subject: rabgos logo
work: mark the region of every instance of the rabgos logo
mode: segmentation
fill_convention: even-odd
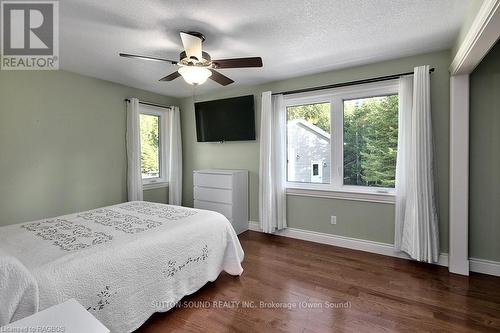
[[[1,48],[1,70],[57,70],[59,67],[59,13],[57,1],[1,1],[1,35],[2,39]]]

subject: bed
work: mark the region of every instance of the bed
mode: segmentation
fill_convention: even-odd
[[[168,311],[183,297],[195,292],[209,281],[214,281],[222,271],[238,276],[242,273],[243,250],[229,221],[221,214],[210,211],[139,201],[134,201],[84,212],[31,222],[0,227],[0,326],[19,319],[69,299],[74,298],[113,332],[130,332],[136,329],[154,313]]]

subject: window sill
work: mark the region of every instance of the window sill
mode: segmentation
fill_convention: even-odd
[[[369,191],[361,191],[339,190],[324,190],[314,189],[292,188],[286,188],[286,195],[309,197],[315,197],[337,199],[355,201],[371,202],[380,203],[391,204],[395,204],[395,193],[377,193]]]
[[[169,184],[168,182],[159,182],[155,183],[143,184],[143,190],[157,189],[160,188],[166,188],[170,185]]]

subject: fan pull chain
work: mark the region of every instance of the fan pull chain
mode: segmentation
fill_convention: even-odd
[[[196,85],[193,85],[193,91],[192,89],[193,93],[192,98],[193,99],[193,103],[196,103]]]

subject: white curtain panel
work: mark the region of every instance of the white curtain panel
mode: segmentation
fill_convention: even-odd
[[[260,145],[259,190],[259,213],[261,228],[264,232],[269,233],[286,228],[286,203],[285,180],[285,139],[286,131],[285,126],[286,120],[285,109],[283,103],[283,95],[278,95],[272,96],[271,92],[262,92],[261,111]]]
[[[140,136],[140,123],[139,100],[136,98],[131,98],[127,104],[127,129],[126,134],[127,156],[128,167],[127,178],[128,200],[133,201],[143,200],[142,174],[141,173],[141,159]]]
[[[398,145],[396,177],[395,248],[406,253],[416,260],[428,262],[437,262],[439,255],[439,238],[437,208],[434,185],[432,129],[430,99],[430,81],[429,66],[415,67],[413,77],[404,77],[400,79],[399,104],[399,122]]]
[[[403,231],[403,225],[405,214],[407,186],[406,181],[408,176],[407,171],[409,167],[408,155],[410,150],[411,134],[411,120],[413,101],[413,76],[400,77],[399,84],[399,105],[398,134],[398,144],[396,168],[396,198],[395,221],[395,248],[401,251],[401,243]]]
[[[176,205],[181,205],[182,201],[182,144],[181,135],[180,114],[179,107],[173,106],[168,113],[168,117],[166,117],[168,124],[168,132],[167,134],[169,143],[168,164],[169,199],[169,204]]]

